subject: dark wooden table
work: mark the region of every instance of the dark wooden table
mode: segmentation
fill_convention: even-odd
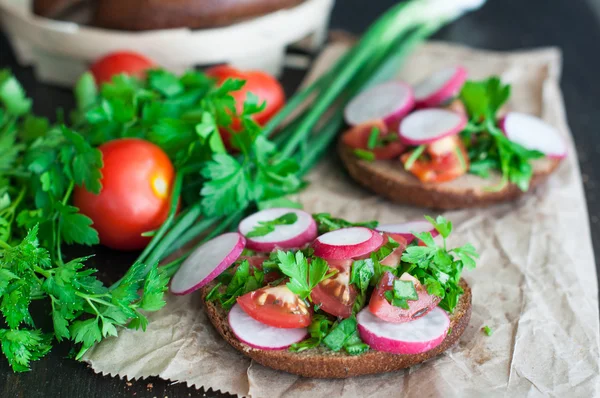
[[[597,50],[600,42],[600,6],[593,7],[596,0],[549,1],[545,0],[488,0],[488,4],[481,10],[465,17],[437,34],[437,39],[466,44],[471,46],[499,50],[510,50],[551,45],[561,47],[564,55],[564,71],[561,83],[565,98],[569,122],[575,138],[585,187],[597,265],[600,251],[600,132],[600,78],[600,54]],[[158,397],[221,396],[211,391],[190,389],[182,384],[173,384],[156,378],[131,382],[96,374],[84,364],[66,358],[69,348],[58,346],[44,359],[34,364],[32,372],[21,374],[13,374],[4,359],[0,357],[0,397],[52,397]],[[10,67],[24,85],[29,95],[33,97],[36,113],[51,117],[58,106],[68,109],[73,105],[70,92],[36,83],[30,68],[21,68],[17,64],[6,40],[0,33],[0,67]],[[375,18],[396,1],[392,0],[338,0],[332,19],[332,28],[342,28],[360,34]],[[119,266],[131,262],[131,256],[102,251],[96,261],[103,264],[107,280],[119,272]],[[288,92],[292,92],[302,78],[302,72],[287,70],[283,78]],[[46,310],[40,307],[39,314]]]

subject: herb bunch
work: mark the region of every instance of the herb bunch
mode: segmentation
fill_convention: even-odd
[[[461,135],[467,149],[470,162],[469,172],[488,179],[491,171],[500,171],[502,175],[502,182],[497,186],[488,189],[493,190],[500,190],[505,187],[507,183],[514,183],[523,191],[527,191],[533,174],[531,160],[540,158],[544,156],[541,152],[527,149],[516,143],[509,140],[500,129],[497,124],[497,113],[510,97],[511,87],[502,83],[498,77],[492,77],[483,81],[467,81],[461,90],[460,97],[467,111],[469,118],[469,123]]]

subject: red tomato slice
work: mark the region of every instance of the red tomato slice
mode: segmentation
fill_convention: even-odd
[[[267,325],[279,328],[300,328],[309,326],[312,320],[312,315],[310,310],[303,300],[293,293],[284,285],[273,287],[266,287],[248,293],[237,298],[237,302],[246,313],[257,321]]]
[[[373,128],[378,129],[380,133],[379,137],[383,137],[389,134],[396,134],[389,131],[388,128],[383,121],[377,120],[352,127],[343,134],[342,139],[344,144],[352,148],[372,151],[376,159],[381,160],[388,160],[396,158],[405,150],[405,146],[397,140],[389,143],[383,147],[377,147],[372,149],[368,149],[368,143],[369,137]]]
[[[350,269],[354,260],[352,259],[337,260],[327,259],[327,262],[330,267],[336,269],[340,271],[345,271]]]
[[[405,309],[391,305],[385,297],[385,292],[393,289],[393,285],[395,278],[391,272],[385,272],[381,280],[372,294],[369,304],[369,310],[377,317],[391,323],[401,323],[410,321],[418,318],[426,314],[434,308],[439,302],[441,298],[428,294],[426,288],[413,277],[404,273],[400,279],[412,281],[415,285],[418,295],[418,300],[411,300],[407,301],[409,308]]]
[[[266,106],[264,110],[254,115],[254,120],[261,126],[266,124],[285,104],[285,94],[283,88],[276,78],[264,72],[255,70],[243,71],[237,69],[226,65],[219,65],[206,70],[206,74],[217,79],[217,83],[221,84],[229,78],[240,79],[247,81],[240,90],[230,93],[235,101],[237,113],[241,113],[249,91],[258,97],[259,103],[266,102]],[[222,129],[221,134],[226,147],[231,148],[231,138],[228,131]],[[240,119],[234,118],[231,127],[234,131],[239,131],[241,127]]]
[[[253,274],[253,269],[263,270],[262,265],[269,257],[265,255],[256,255],[252,256],[240,256],[239,261],[247,260],[250,266],[252,276]],[[269,272],[264,275],[264,282],[268,284],[280,278],[280,274],[274,270],[273,272]]]
[[[134,250],[144,248],[151,238],[142,236],[142,233],[155,230],[166,220],[170,206],[171,188],[174,177],[174,169],[172,163],[162,149],[150,142],[134,138],[125,138],[111,141],[98,147],[103,157],[102,178],[102,191],[97,195],[89,192],[83,187],[76,187],[74,193],[74,204],[83,213],[93,220],[93,228],[98,231],[101,244],[118,250]]]
[[[394,268],[397,268],[400,263],[402,255],[407,246],[407,242],[405,238],[399,234],[389,233],[383,233],[384,237],[384,242],[388,242],[387,237],[390,237],[400,245],[395,249],[387,256],[379,262],[383,265]]]
[[[423,182],[430,182],[439,183],[453,180],[463,175],[468,171],[469,165],[469,159],[463,144],[458,136],[453,136],[451,141],[444,139],[444,142],[430,144],[427,149],[428,156],[424,159],[423,156],[415,161],[409,170],[413,174]],[[401,157],[402,164],[405,164],[413,151],[405,153]]]
[[[350,275],[350,268],[339,272],[331,278],[325,280],[312,290],[311,297],[314,303],[320,306],[323,311],[335,316],[343,318],[348,318],[352,313],[352,308],[356,299],[357,293],[356,288],[349,283]]]
[[[128,51],[117,51],[104,56],[91,65],[90,70],[94,77],[97,85],[111,81],[113,76],[122,73],[144,80],[146,71],[156,66],[154,62],[140,54]]]

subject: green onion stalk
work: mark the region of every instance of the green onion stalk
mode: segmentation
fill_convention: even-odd
[[[274,141],[280,151],[276,156],[295,159],[299,165],[298,177],[304,176],[315,166],[343,126],[343,110],[348,101],[359,92],[367,87],[392,78],[408,55],[416,46],[442,27],[465,13],[482,5],[483,0],[413,0],[395,5],[376,21],[356,44],[340,58],[328,72],[289,99],[286,105],[261,131],[266,136],[271,136],[279,129]],[[194,204],[177,216],[183,178],[186,174],[197,170],[181,170],[177,176],[172,191],[172,198],[169,217],[156,232],[148,246],[137,260],[147,264],[147,270],[155,263],[173,256],[176,251],[204,242],[225,231],[234,228],[248,209],[241,209],[225,218],[201,218],[200,204]],[[162,266],[168,275],[173,275],[191,250]],[[280,127],[299,108],[306,109],[283,128]]]

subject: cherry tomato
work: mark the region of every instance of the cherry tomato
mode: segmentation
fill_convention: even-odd
[[[238,261],[247,260],[250,266],[251,275],[254,275],[254,269],[262,270],[262,264],[270,257],[267,255],[258,254],[253,256],[241,256]],[[272,271],[264,274],[264,279],[263,279],[265,283],[270,283],[280,278],[281,276],[279,272],[275,271]]]
[[[150,69],[156,66],[153,61],[137,53],[128,51],[117,51],[104,56],[91,65],[90,70],[94,77],[97,85],[111,81],[113,76],[122,73],[142,79],[144,79],[146,70]]]
[[[469,160],[464,146],[458,136],[454,136],[449,140],[444,138],[442,143],[435,142],[429,145],[426,150],[427,154],[416,160],[408,170],[423,182],[430,182],[439,183],[453,180],[465,174],[469,168]],[[401,156],[402,163],[405,164],[413,151],[409,151]]]
[[[158,146],[140,139],[126,138],[112,141],[99,147],[103,157],[102,180],[102,189],[99,195],[88,192],[85,188],[77,187],[74,192],[74,204],[94,222],[93,226],[99,233],[100,243],[109,247],[122,250],[136,250],[146,246],[150,239],[141,235],[145,232],[155,230],[166,220],[170,206],[170,193],[174,175],[173,165],[165,153]]]
[[[379,318],[392,323],[398,323],[407,322],[418,318],[426,314],[434,308],[440,301],[439,297],[428,294],[425,287],[415,278],[406,273],[399,279],[413,282],[418,295],[418,300],[407,300],[409,308],[407,309],[395,306],[389,303],[385,297],[385,292],[393,290],[393,286],[394,282],[397,278],[390,272],[385,272],[377,286],[373,292],[369,304],[369,311]]]
[[[259,103],[266,102],[266,108],[253,116],[255,122],[262,126],[266,124],[285,104],[285,94],[282,86],[274,77],[264,72],[256,70],[242,71],[226,65],[219,65],[206,70],[206,74],[217,79],[219,85],[229,78],[240,79],[247,81],[241,89],[231,93],[235,101],[237,113],[241,113],[249,91],[258,97]],[[230,142],[231,138],[229,132],[221,129],[221,134],[226,147],[231,148]],[[231,128],[235,131],[239,131],[241,127],[240,119],[234,118]]]
[[[282,328],[299,328],[309,326],[312,320],[312,314],[305,302],[292,292],[284,285],[273,287],[266,287],[248,293],[237,298],[237,302],[246,313],[254,319],[264,324],[275,327]]]
[[[348,318],[352,313],[352,308],[356,299],[357,293],[356,288],[350,284],[350,268],[339,272],[334,276],[321,282],[311,291],[311,297],[314,303],[320,305],[320,309],[332,315],[343,318]]]
[[[344,144],[352,148],[372,151],[376,159],[381,160],[387,160],[396,158],[404,151],[405,146],[397,140],[385,143],[383,146],[377,146],[372,149],[368,149],[368,143],[371,133],[374,128],[379,130],[379,139],[390,136],[395,133],[389,132],[388,128],[383,121],[377,120],[352,127],[343,134],[342,139]]]

